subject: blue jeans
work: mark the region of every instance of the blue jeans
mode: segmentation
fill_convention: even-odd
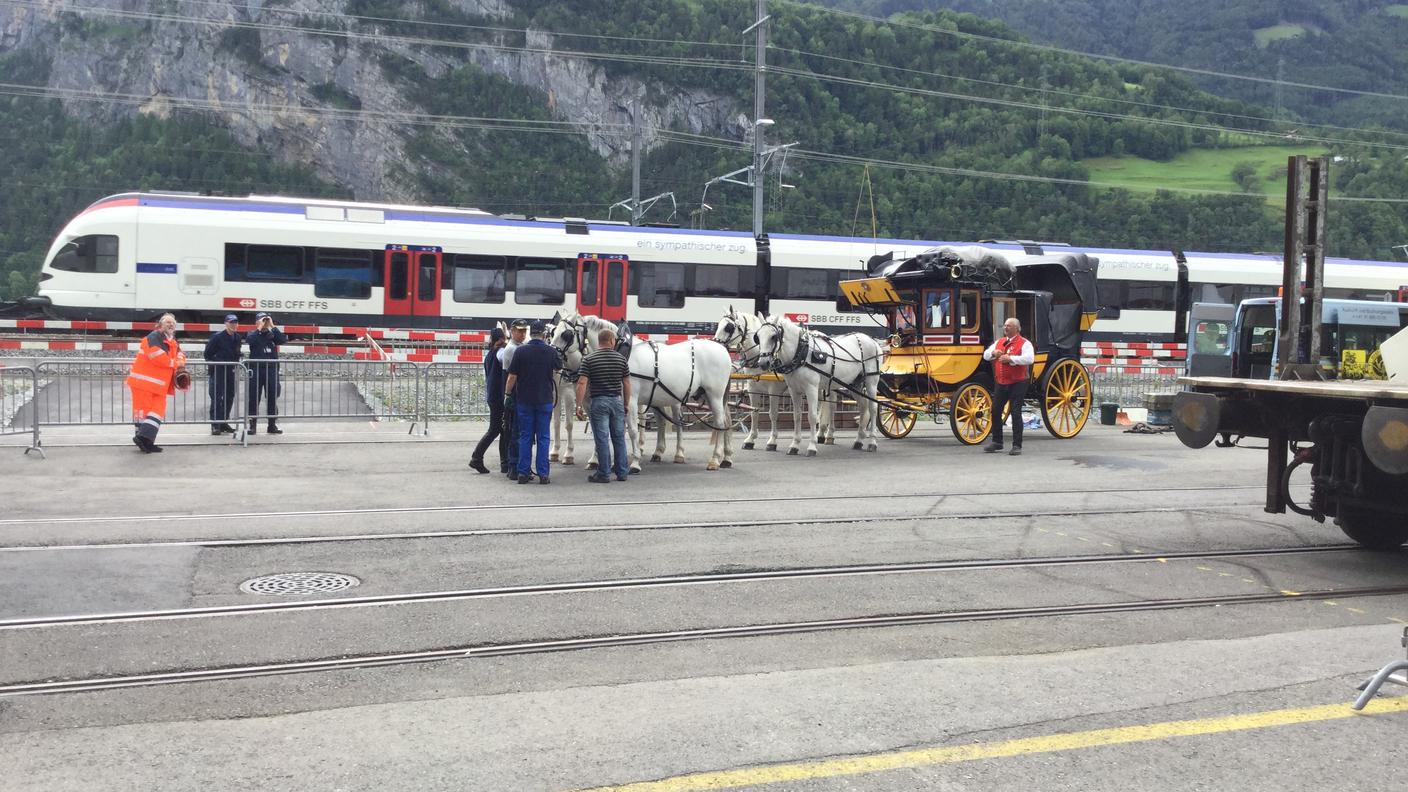
[[[551,424],[552,404],[526,404],[519,402],[516,406],[516,417],[518,432],[518,447],[517,470],[520,476],[534,472],[541,477],[549,477],[550,430]],[[536,459],[536,466],[533,466],[535,445],[537,450]]]
[[[606,475],[612,458],[611,450],[614,446],[614,472],[619,478],[628,475],[629,463],[625,435],[625,409],[620,396],[597,396],[590,399],[590,418],[600,475]]]

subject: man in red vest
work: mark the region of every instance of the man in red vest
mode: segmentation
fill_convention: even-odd
[[[160,318],[155,329],[142,340],[125,382],[131,393],[135,431],[133,442],[145,453],[159,453],[163,449],[154,442],[165,415],[168,396],[177,390],[190,388],[190,378],[185,368],[187,359],[174,338],[176,323],[174,316],[168,313]]]
[[[1033,345],[1020,334],[1020,322],[1014,317],[1006,320],[1003,327],[1004,337],[998,340],[985,351],[983,356],[985,360],[993,361],[996,386],[994,393],[992,440],[983,450],[987,453],[1000,452],[1003,448],[1003,427],[1001,419],[1004,406],[1010,404],[1013,434],[1013,446],[1008,455],[1021,455],[1023,422],[1022,407],[1030,382],[1030,368],[1034,361]]]

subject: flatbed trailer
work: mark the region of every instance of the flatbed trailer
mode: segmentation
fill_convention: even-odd
[[[1219,438],[1218,446],[1232,446],[1235,438],[1266,438],[1268,459],[1265,510],[1270,513],[1298,512],[1322,522],[1330,516],[1347,536],[1369,549],[1393,549],[1408,541],[1408,383],[1374,380],[1265,380],[1219,377],[1182,377],[1173,408],[1174,429],[1181,442],[1192,448],[1203,448]],[[1290,478],[1299,467],[1309,464],[1312,494],[1304,505],[1297,504],[1290,496]]]

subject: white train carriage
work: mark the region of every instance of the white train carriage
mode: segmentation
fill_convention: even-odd
[[[878,239],[775,234],[759,242],[750,233],[643,227],[574,219],[521,219],[466,209],[255,196],[235,198],[159,193],[127,193],[100,199],[67,224],[47,253],[35,306],[62,318],[143,320],[169,309],[187,321],[216,321],[227,312],[269,311],[286,323],[366,326],[483,328],[501,319],[549,317],[561,309],[599,315],[650,332],[707,332],[730,306],[751,309],[760,288],[768,290],[771,310],[827,330],[885,331],[868,313],[851,309],[839,292],[838,281],[865,275],[866,262],[880,254],[899,259],[957,241]],[[1099,286],[1101,318],[1087,338],[1099,340],[1183,341],[1174,329],[1179,266],[1170,252],[1058,247],[1090,254],[1102,261]],[[1228,302],[1275,293],[1281,267],[1277,256],[1187,253],[1190,302]],[[1392,300],[1408,279],[1403,263],[1331,259],[1326,269],[1330,297]],[[1008,256],[1041,255],[1052,243],[987,242]]]

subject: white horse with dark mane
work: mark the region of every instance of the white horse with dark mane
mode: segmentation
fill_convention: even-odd
[[[694,340],[668,345],[632,338],[628,360],[632,381],[631,399],[626,406],[631,471],[640,471],[641,441],[637,417],[642,408],[656,409],[661,420],[657,428],[657,446],[651,461],[662,461],[665,448],[664,421],[674,423],[676,430],[676,463],[683,462],[683,405],[699,396],[708,404],[712,451],[707,464],[708,471],[732,466],[732,427],[727,406],[727,395],[732,367],[728,351],[721,345],[709,340]],[[552,344],[560,350],[584,340],[586,353],[597,350],[599,332],[607,328],[620,335],[617,325],[597,317],[572,314],[562,318],[553,333]]]
[[[876,451],[876,427],[878,412],[876,400],[884,351],[876,339],[861,333],[853,333],[833,338],[821,332],[808,330],[785,318],[773,316],[767,318],[756,332],[755,338],[760,352],[760,363],[783,375],[791,394],[794,420],[794,439],[787,453],[798,454],[801,438],[801,396],[805,396],[809,431],[807,456],[816,455],[815,439],[820,402],[834,391],[845,391],[854,395],[860,409],[857,436],[852,448]]]
[[[770,431],[765,446],[766,451],[777,450],[779,429],[778,416],[782,397],[789,392],[785,378],[762,378],[773,373],[758,362],[761,355],[754,335],[766,320],[762,315],[738,312],[731,305],[729,310],[721,319],[712,340],[724,345],[730,352],[738,355],[739,373],[748,376],[747,390],[753,409],[749,422],[749,432],[742,445],[743,450],[754,449],[759,433],[759,405],[765,403]],[[826,399],[821,406],[821,429],[817,435],[817,442],[827,444],[834,443],[834,419],[835,399]]]
[[[570,466],[574,464],[574,442],[576,402],[576,383],[582,364],[584,354],[582,349],[574,344],[565,349],[558,348],[564,368],[555,376],[554,386],[556,395],[552,415],[552,447],[549,460]],[[549,331],[550,339],[555,334],[556,328],[555,324]],[[561,453],[564,437],[566,448],[565,454]],[[561,429],[565,420],[565,432]]]

